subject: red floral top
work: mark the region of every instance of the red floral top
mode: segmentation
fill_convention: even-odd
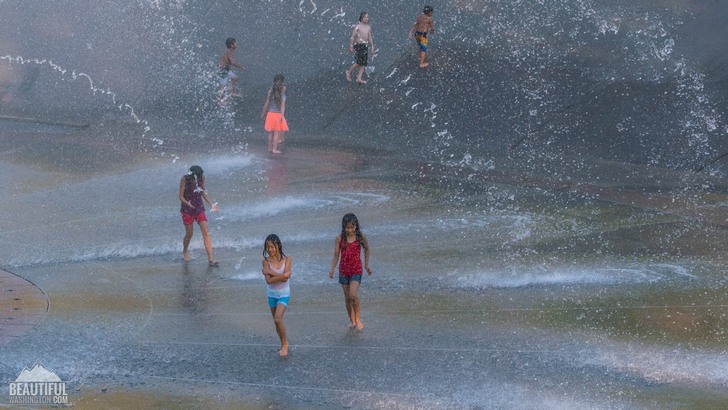
[[[361,275],[363,271],[361,257],[361,246],[359,240],[355,240],[354,242],[350,243],[347,242],[346,238],[342,238],[340,246],[341,256],[339,267],[339,273],[344,276],[349,277],[356,275]]]

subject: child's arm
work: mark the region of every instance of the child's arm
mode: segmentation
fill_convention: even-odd
[[[266,114],[267,114],[269,107],[270,97],[272,90],[273,89],[269,89],[266,100],[264,104],[261,116],[261,119],[264,119]]]
[[[219,211],[219,208],[216,202],[210,199],[206,193],[206,192],[202,191],[202,196],[211,207],[211,211],[215,212]]]
[[[284,116],[285,118],[286,99],[287,98],[282,98],[280,109],[281,111],[281,118],[282,116],[281,122],[283,119]],[[286,93],[286,89],[285,85],[282,89],[282,94],[284,97]]]
[[[203,177],[202,184],[203,190],[201,194],[201,195],[205,200],[211,207],[212,212],[217,212],[219,209],[216,203],[212,200],[209,197],[204,189],[204,175]]]
[[[353,49],[354,41],[358,27],[358,26],[359,25],[355,26],[353,30],[350,39],[349,50],[352,54],[354,51],[354,47]]]
[[[368,274],[371,276],[372,272],[368,265],[369,261],[369,257],[370,253],[369,246],[368,242],[365,236],[362,234],[361,242],[363,246],[362,245],[364,252],[364,267]]]
[[[340,251],[340,243],[341,239],[338,235],[335,240],[335,246],[333,258],[330,272],[329,273],[329,277],[333,279],[334,275],[334,272],[339,259]]]
[[[288,264],[288,275],[286,278],[286,271],[282,274],[277,274],[270,268],[270,264],[268,260],[263,259],[262,266],[262,272],[265,277],[267,284],[273,284],[287,281],[290,276],[290,264]]]
[[[187,206],[186,207],[194,209],[194,208],[190,202],[184,197],[185,189],[185,179],[184,175],[181,179],[180,186],[179,195],[179,199],[183,205]]]
[[[269,262],[265,259],[263,259],[262,264],[262,273],[264,276],[267,284],[270,284],[275,283],[271,281],[273,274],[270,269],[269,264]]]
[[[285,266],[283,274],[281,276],[287,280],[291,277],[292,271],[291,273],[292,259],[289,255],[285,259]]]
[[[371,51],[373,55],[376,51],[376,49],[374,43],[373,36],[370,28],[368,39],[368,41],[371,46]]]

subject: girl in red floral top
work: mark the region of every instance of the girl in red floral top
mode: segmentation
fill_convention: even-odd
[[[339,262],[339,282],[342,286],[344,294],[346,307],[350,320],[349,328],[362,330],[364,326],[360,317],[360,303],[358,295],[358,289],[361,283],[363,268],[362,270],[361,250],[364,250],[364,268],[370,276],[372,272],[368,265],[369,257],[369,246],[365,235],[361,232],[357,217],[352,213],[348,213],[343,217],[341,234],[336,237],[332,265],[329,275],[333,280],[335,267]]]

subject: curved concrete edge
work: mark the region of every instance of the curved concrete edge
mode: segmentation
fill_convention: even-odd
[[[35,284],[11,272],[0,269],[0,346],[7,344],[17,339],[42,321],[45,317],[49,310],[49,300],[47,294]]]

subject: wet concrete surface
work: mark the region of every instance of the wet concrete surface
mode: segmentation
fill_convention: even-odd
[[[0,319],[0,345],[10,343],[27,332],[44,319],[49,307],[47,295],[42,290],[32,283],[8,271],[0,270],[0,305],[0,311],[2,315]]]
[[[179,249],[182,233],[174,194],[181,165],[143,159],[128,171],[117,169],[55,187],[41,183],[51,174],[28,161],[23,165],[37,171],[39,180],[15,195],[28,206],[15,218],[25,229],[4,229],[5,260],[15,261],[11,271],[43,288],[51,306],[42,321],[4,344],[0,360],[1,379],[11,382],[23,368],[40,361],[69,385],[70,399],[78,408],[461,408],[712,408],[727,402],[724,350],[727,303],[724,293],[722,246],[726,233],[723,227],[679,212],[681,201],[672,202],[673,212],[654,211],[665,207],[664,201],[650,202],[650,190],[634,191],[633,198],[609,183],[607,198],[596,198],[588,185],[513,182],[513,177],[451,175],[387,157],[362,159],[355,151],[301,148],[292,139],[283,158],[270,158],[260,151],[263,143],[252,139],[249,151],[232,158],[220,152],[205,162],[211,191],[223,210],[210,219],[219,268],[208,267],[200,242],[193,242],[193,262],[183,263]],[[372,242],[374,275],[364,278],[361,292],[365,330],[349,332],[340,286],[326,276],[341,212],[353,206]],[[285,321],[291,346],[289,358],[282,359],[259,271],[263,237],[277,231],[294,261],[293,296]],[[145,205],[145,213],[117,212],[112,219],[104,205],[89,209],[67,224],[57,218],[55,228],[67,232],[65,240],[51,241],[27,259],[14,250],[46,232],[29,212],[50,212],[37,198],[62,199],[58,213],[73,207],[76,195],[58,196],[54,192],[93,192],[107,206],[128,198],[125,181],[132,181]],[[712,193],[701,200],[718,208],[725,197]],[[480,187],[450,188],[479,181]],[[227,161],[236,164],[231,170],[220,165]]]
[[[5,387],[26,368],[40,362],[68,384],[70,400],[76,408],[321,408],[708,409],[728,407],[726,260],[726,132],[725,3],[694,0],[528,2],[447,1],[435,4],[437,24],[428,71],[416,68],[417,47],[405,41],[406,29],[420,9],[382,1],[368,2],[380,53],[371,63],[366,88],[345,82],[342,71],[352,63],[345,43],[362,5],[332,0],[284,4],[270,0],[257,3],[207,2],[111,1],[112,7],[98,7],[95,2],[45,3],[29,8],[22,2],[0,2],[3,17],[0,60],[0,181],[5,201],[0,226],[0,384],[0,406],[9,405]],[[348,332],[340,287],[327,278],[333,243],[343,213],[357,213],[373,246],[373,275],[362,284],[364,332]],[[219,268],[208,268],[197,229],[191,263],[182,263],[178,194],[179,178],[193,163],[204,166],[210,192],[222,209],[210,221]],[[259,270],[263,237],[277,232],[294,261],[293,299],[285,320],[291,345],[290,357],[282,361]],[[268,157],[257,117],[273,70],[284,71],[290,89],[287,116],[292,127],[283,157]],[[242,99],[220,109],[215,100],[216,66],[224,39],[234,34],[240,41]]]

